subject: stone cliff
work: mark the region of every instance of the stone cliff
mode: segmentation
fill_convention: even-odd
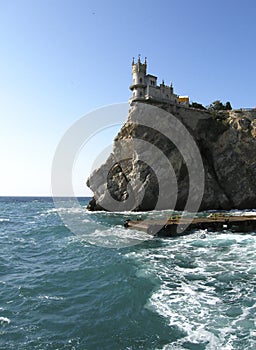
[[[122,211],[126,210],[145,211],[156,209],[170,209],[194,211],[199,210],[221,209],[223,210],[256,208],[256,183],[255,179],[256,171],[256,111],[232,111],[212,112],[175,105],[169,105],[161,103],[149,104],[137,102],[131,106],[127,120],[114,140],[113,152],[102,166],[93,172],[86,182],[95,195],[88,205],[88,210],[99,210]],[[191,206],[186,206],[189,200]]]

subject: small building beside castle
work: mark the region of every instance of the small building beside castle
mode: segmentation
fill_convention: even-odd
[[[132,76],[133,80],[132,85],[129,87],[133,94],[129,100],[130,104],[135,101],[151,100],[154,101],[167,103],[172,104],[181,104],[189,107],[189,96],[180,96],[174,93],[172,82],[169,86],[165,85],[164,81],[159,85],[157,85],[157,77],[153,75],[147,73],[147,62],[145,57],[144,63],[141,63],[140,55],[136,64],[133,57],[132,64]]]

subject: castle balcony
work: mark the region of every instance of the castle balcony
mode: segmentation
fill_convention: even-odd
[[[128,101],[130,105],[132,102],[146,102],[144,101],[149,100],[147,99],[143,96],[141,97],[137,97],[131,96],[129,100]]]
[[[174,106],[176,106],[180,105],[177,101],[168,99],[160,98],[153,96],[149,95],[145,95],[145,97],[133,97],[135,96],[130,97],[129,101],[128,101],[130,105],[134,102],[154,103],[160,104],[163,103]]]
[[[140,83],[138,84],[134,84],[129,87],[131,89],[129,90],[133,90],[136,86],[136,88],[141,88],[139,87],[144,88],[147,86],[144,84]]]

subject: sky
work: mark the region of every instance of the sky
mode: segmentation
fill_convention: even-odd
[[[176,94],[191,96],[189,100],[207,105],[218,99],[224,102],[230,101],[233,108],[256,106],[255,87],[256,75],[255,62],[255,46],[256,28],[255,24],[256,6],[255,0],[236,1],[232,0],[182,0],[142,0],[138,1],[92,0],[0,0],[0,158],[1,162],[0,185],[0,195],[5,196],[32,196],[51,195],[51,167],[56,148],[65,132],[80,118],[102,107],[127,101],[131,95],[129,88],[131,81],[131,59],[141,54],[142,58],[147,57],[149,73],[158,76],[160,83],[163,78],[167,84],[172,80]],[[109,126],[88,149],[95,150],[90,152],[80,152],[80,165],[74,168],[74,185],[77,195],[90,196],[91,192],[86,187],[85,183],[98,152],[110,145],[120,126]],[[119,118],[125,122],[125,114]],[[75,174],[75,168],[80,169]]]

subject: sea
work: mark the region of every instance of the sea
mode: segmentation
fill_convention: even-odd
[[[130,350],[145,349],[150,350],[189,349],[256,350],[256,232],[243,233],[198,231],[176,238],[155,238],[134,230],[123,228],[123,221],[128,218],[161,216],[163,213],[125,213],[87,212],[85,208],[89,198],[79,198],[80,209],[76,208],[74,214],[82,216],[83,228],[79,233],[73,232],[63,221],[60,215],[61,208],[56,208],[52,198],[0,197],[0,350],[7,350],[116,350]]]

